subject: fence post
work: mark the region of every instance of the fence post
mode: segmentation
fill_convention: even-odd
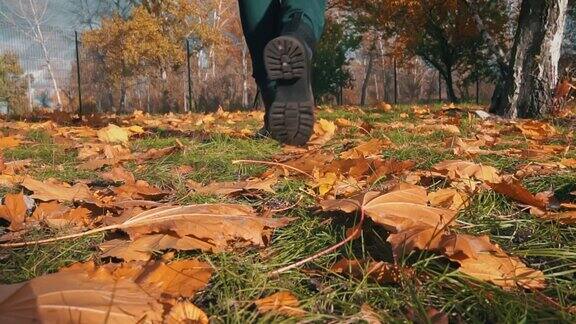
[[[394,103],[397,104],[398,104],[398,92],[397,73],[397,66],[396,59],[397,58],[393,57],[393,61],[394,79]]]
[[[191,73],[190,58],[191,54],[190,53],[190,47],[189,40],[187,37],[186,42],[187,63],[187,70],[188,90],[188,103],[189,111],[192,111],[193,106],[192,89]]]
[[[78,33],[79,32],[75,31],[75,48],[76,52],[77,74],[78,95],[79,103],[79,110],[78,112],[80,117],[82,117],[83,113],[82,90],[81,87],[81,74],[80,63],[79,48],[79,44]]]

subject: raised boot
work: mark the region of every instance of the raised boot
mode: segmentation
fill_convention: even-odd
[[[282,143],[301,146],[306,144],[313,133],[314,121],[314,110],[315,106],[311,83],[312,58],[316,41],[312,28],[302,21],[302,13],[295,13],[289,23],[284,26],[281,35],[268,43],[264,51],[264,62],[269,80],[276,81],[276,94],[267,114],[268,122],[268,129],[272,137]]]

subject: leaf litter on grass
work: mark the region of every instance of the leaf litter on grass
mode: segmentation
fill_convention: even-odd
[[[573,165],[567,157],[557,164],[555,158],[531,155],[530,150],[565,154],[572,149],[557,144],[562,138],[558,129],[546,122],[482,120],[465,132],[460,129],[461,119],[454,112],[470,119],[468,112],[451,107],[437,111],[428,107],[413,106],[416,123],[318,119],[310,145],[304,148],[286,148],[261,162],[248,155],[236,171],[250,164],[258,164],[260,172],[248,175],[230,174],[230,182],[201,177],[194,165],[186,165],[183,158],[199,145],[194,138],[206,141],[211,135],[245,139],[252,131],[245,121],[261,119],[261,113],[226,112],[222,110],[206,115],[199,114],[154,116],[139,112],[126,116],[102,116],[83,125],[58,125],[54,120],[38,124],[6,122],[7,135],[1,146],[2,150],[18,149],[28,131],[40,129],[76,154],[76,167],[97,172],[98,179],[78,179],[73,182],[38,177],[34,169],[45,166],[38,159],[2,161],[0,183],[13,192],[5,195],[0,211],[0,217],[6,224],[1,247],[24,249],[106,231],[106,240],[93,249],[93,257],[21,283],[0,286],[0,313],[7,322],[19,317],[26,321],[72,321],[101,322],[105,318],[110,322],[208,322],[211,317],[226,314],[207,314],[201,309],[215,307],[202,298],[221,271],[211,256],[262,250],[260,267],[265,268],[267,249],[284,244],[273,233],[290,228],[298,220],[290,212],[307,213],[312,203],[320,216],[329,216],[334,212],[348,215],[361,214],[386,233],[379,250],[389,250],[392,260],[363,255],[343,255],[326,267],[325,278],[336,274],[360,281],[367,279],[377,285],[408,285],[422,281],[411,254],[426,252],[445,260],[462,284],[485,282],[515,294],[527,289],[544,295],[555,288],[558,280],[547,278],[550,269],[505,249],[491,235],[467,233],[467,227],[479,226],[460,219],[473,206],[475,197],[487,192],[501,195],[539,221],[565,226],[574,225],[574,200],[557,199],[553,188],[546,192],[531,192],[521,182],[527,177],[536,175],[545,167],[555,172],[569,172]],[[276,290],[264,289],[245,304],[264,316],[303,318],[321,315],[316,308],[300,301],[301,292],[287,286]],[[396,151],[409,149],[378,132],[380,128],[427,134],[445,133],[448,137],[445,143],[432,143],[432,151],[444,156],[448,148],[457,158],[428,164],[415,160],[389,159]],[[265,205],[279,195],[282,182],[296,180],[303,185],[297,194],[313,198],[309,204],[300,206],[302,199],[276,212]],[[482,156],[520,156],[533,160],[511,175],[477,159]],[[130,143],[150,136],[160,129],[193,141],[176,140],[169,145],[141,150]],[[142,179],[138,171],[169,160],[171,164],[173,182],[157,186],[153,178]],[[189,195],[215,196],[215,203],[179,206],[176,195],[181,190],[189,190]],[[347,230],[347,242],[352,245],[362,244],[371,230],[365,221]],[[339,314],[343,318],[379,319],[378,310],[361,302],[355,314]],[[396,114],[395,107],[383,104],[361,115],[356,107],[342,108],[360,116],[368,114],[377,119],[384,114]],[[27,232],[45,227],[57,230],[59,235],[25,243]],[[527,149],[495,149],[511,136],[525,142]],[[425,301],[429,318],[448,318],[430,302]],[[401,310],[406,319],[416,317],[411,307]],[[317,257],[311,257],[301,268],[315,267]],[[433,165],[430,169],[414,169],[418,165]],[[268,280],[283,280],[281,272]],[[413,155],[417,159],[429,159],[434,157]],[[183,258],[174,259],[174,251]]]

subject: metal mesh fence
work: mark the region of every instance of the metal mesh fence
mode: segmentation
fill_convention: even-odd
[[[55,107],[59,106],[66,107],[74,105],[74,97],[71,90],[71,68],[75,60],[74,39],[74,31],[50,26],[43,26],[38,30],[33,30],[22,27],[0,23],[0,55],[12,54],[17,57],[23,73],[20,77],[26,79],[27,107]]]

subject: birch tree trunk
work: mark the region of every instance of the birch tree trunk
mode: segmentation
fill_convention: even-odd
[[[361,91],[361,96],[360,105],[363,106],[366,104],[366,100],[368,87],[373,68],[374,54],[373,45],[368,54],[368,62],[366,70],[365,78],[364,78]]]
[[[551,105],[551,99],[558,80],[558,66],[568,4],[568,0],[523,0],[521,4],[518,27],[516,32],[507,76],[495,91],[491,110],[495,113],[510,118],[535,118],[547,113]]]
[[[245,110],[249,105],[248,98],[248,69],[247,54],[248,50],[246,45],[247,44],[243,43],[242,52],[242,105]]]

